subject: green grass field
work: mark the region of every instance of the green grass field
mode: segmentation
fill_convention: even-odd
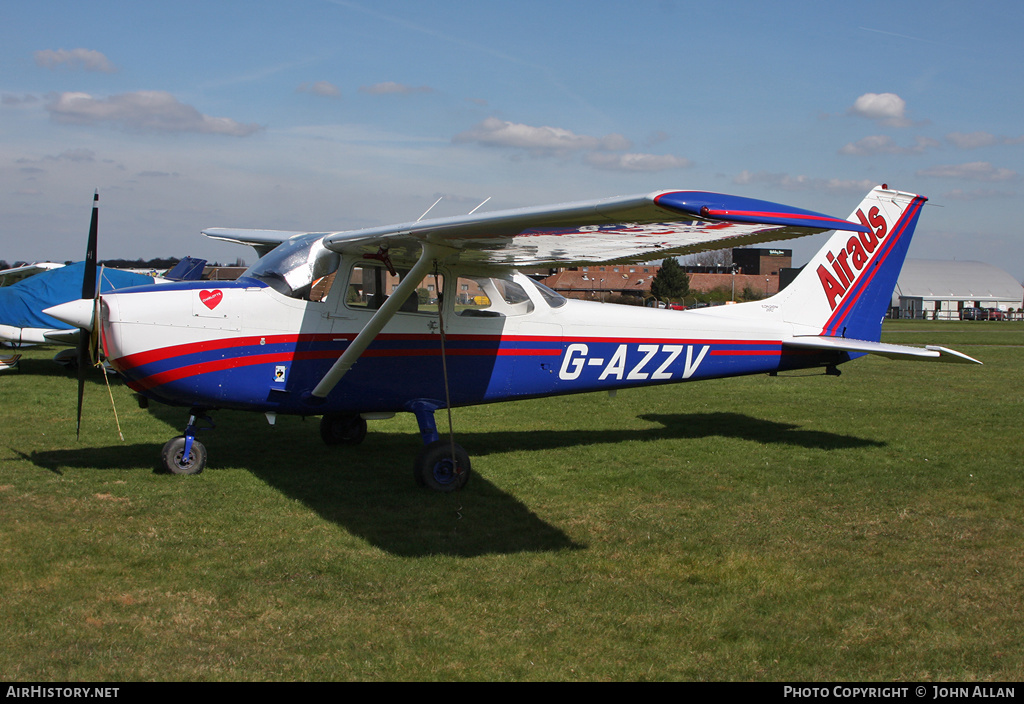
[[[28,350],[20,371],[0,376],[0,588],[0,671],[8,681],[560,680],[1020,681],[1024,676],[1020,651],[1024,636],[1024,488],[1020,434],[1024,417],[1024,323],[905,323],[887,324],[884,341],[949,346],[983,360],[983,367],[863,359],[843,366],[843,376],[764,376],[520,402],[455,410],[456,436],[472,457],[475,474],[465,492],[444,496],[415,487],[410,463],[420,444],[412,416],[372,423],[365,444],[344,450],[322,445],[315,419],[280,417],[273,428],[258,414],[218,412],[217,429],[201,434],[211,459],[204,474],[187,478],[156,473],[161,445],[185,425],[183,409],[139,409],[126,388],[111,382],[125,440],[119,440],[102,378],[90,381],[81,442],[74,439],[75,380],[49,360],[55,350]]]

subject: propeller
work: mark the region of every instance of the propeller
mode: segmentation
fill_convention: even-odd
[[[78,397],[76,427],[76,437],[80,436],[86,368],[91,365],[95,354],[96,308],[98,303],[97,262],[98,209],[99,196],[97,191],[94,196],[86,255],[81,299],[91,301],[92,312],[91,325],[80,329],[77,353],[78,387]]]

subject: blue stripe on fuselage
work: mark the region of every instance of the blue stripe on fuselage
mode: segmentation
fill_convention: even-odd
[[[153,395],[194,404],[291,413],[321,413],[329,411],[401,411],[411,399],[445,399],[439,340],[422,336],[398,337],[376,340],[330,395],[325,405],[314,410],[303,404],[302,395],[317,384],[347,345],[347,340],[303,340],[201,350],[144,364],[126,371],[126,377],[143,385],[166,374],[174,379],[151,386]],[[490,339],[449,340],[446,348],[452,405],[468,405],[513,399],[742,375],[818,366],[848,360],[845,354],[785,350],[776,342],[638,340],[562,341],[555,339]]]

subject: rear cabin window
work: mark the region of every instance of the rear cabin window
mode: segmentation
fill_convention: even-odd
[[[565,305],[567,299],[559,293],[545,285],[535,280],[530,279],[531,283],[537,288],[545,302],[552,308],[557,308]]]
[[[459,276],[456,282],[455,300],[454,305],[456,314],[465,317],[502,317],[528,314],[534,310],[534,304],[520,284],[510,279],[490,277]]]

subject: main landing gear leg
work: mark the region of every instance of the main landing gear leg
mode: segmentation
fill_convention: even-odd
[[[207,429],[215,427],[211,418],[205,414],[205,409],[193,408],[190,412],[190,419],[183,435],[173,438],[164,445],[162,452],[162,460],[164,468],[172,474],[199,474],[204,469],[207,458],[207,453],[203,444],[194,438],[196,433],[200,428],[196,427],[197,420],[203,420],[210,424]]]
[[[433,416],[437,406],[430,404],[420,404],[412,410],[416,417],[424,444],[414,463],[414,477],[418,485],[427,487],[442,492],[452,492],[461,489],[468,481],[471,469],[470,458],[463,448],[449,439],[440,439]]]

